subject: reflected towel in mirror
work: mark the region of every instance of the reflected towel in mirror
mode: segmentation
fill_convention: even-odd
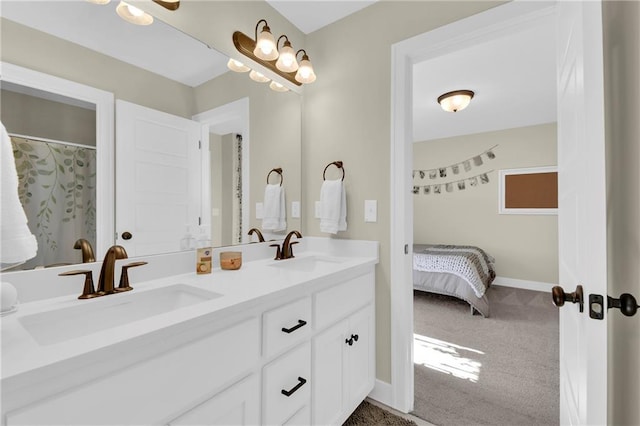
[[[320,231],[335,234],[339,231],[346,231],[347,227],[346,218],[346,192],[342,180],[324,180],[321,189],[320,199],[321,207],[321,212]]]
[[[27,226],[27,218],[19,199],[18,192],[18,181],[14,157],[10,139],[4,126],[0,122],[1,155],[0,159],[1,167],[1,202],[0,206],[1,226],[0,236],[1,241],[0,262],[4,264],[20,263],[32,258],[37,255],[37,244],[36,239]]]
[[[266,184],[263,206],[263,212],[262,229],[270,231],[282,231],[286,230],[286,217],[285,194],[284,188],[278,184]]]

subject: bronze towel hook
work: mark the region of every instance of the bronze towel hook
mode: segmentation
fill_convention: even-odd
[[[269,178],[271,174],[271,173],[276,172],[280,177],[280,186],[282,186],[284,178],[283,179],[282,168],[274,168],[268,173],[267,178],[267,184],[269,184]]]
[[[335,165],[337,168],[342,170],[342,181],[344,181],[345,175],[345,170],[343,166],[343,162],[341,161],[335,161],[333,162],[328,164],[325,168],[323,172],[323,180],[326,180],[326,171],[331,165]]]

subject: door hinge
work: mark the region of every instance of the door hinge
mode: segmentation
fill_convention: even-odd
[[[201,217],[198,217],[198,224],[199,226],[202,225]]]
[[[202,147],[202,143],[199,139],[198,143],[198,147],[201,151]]]
[[[405,244],[404,247],[404,254],[408,254],[409,252],[408,244]]]

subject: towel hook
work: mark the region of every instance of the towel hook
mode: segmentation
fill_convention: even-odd
[[[267,184],[269,184],[269,178],[271,174],[271,173],[276,172],[280,177],[280,185],[281,187],[283,183],[283,179],[282,168],[274,168],[268,173],[267,178]]]
[[[331,165],[335,165],[337,168],[342,170],[342,181],[344,181],[345,175],[345,170],[343,166],[343,162],[341,161],[336,161],[329,163],[325,168],[323,172],[323,180],[326,180],[326,171]]]

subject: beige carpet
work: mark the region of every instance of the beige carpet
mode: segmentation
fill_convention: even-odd
[[[558,327],[558,308],[552,305],[549,293],[494,286],[487,291],[492,317],[470,316],[468,304],[458,299],[415,291],[414,296],[414,324],[416,339],[414,348],[415,368],[415,390],[414,415],[437,425],[557,425],[559,420]]]

